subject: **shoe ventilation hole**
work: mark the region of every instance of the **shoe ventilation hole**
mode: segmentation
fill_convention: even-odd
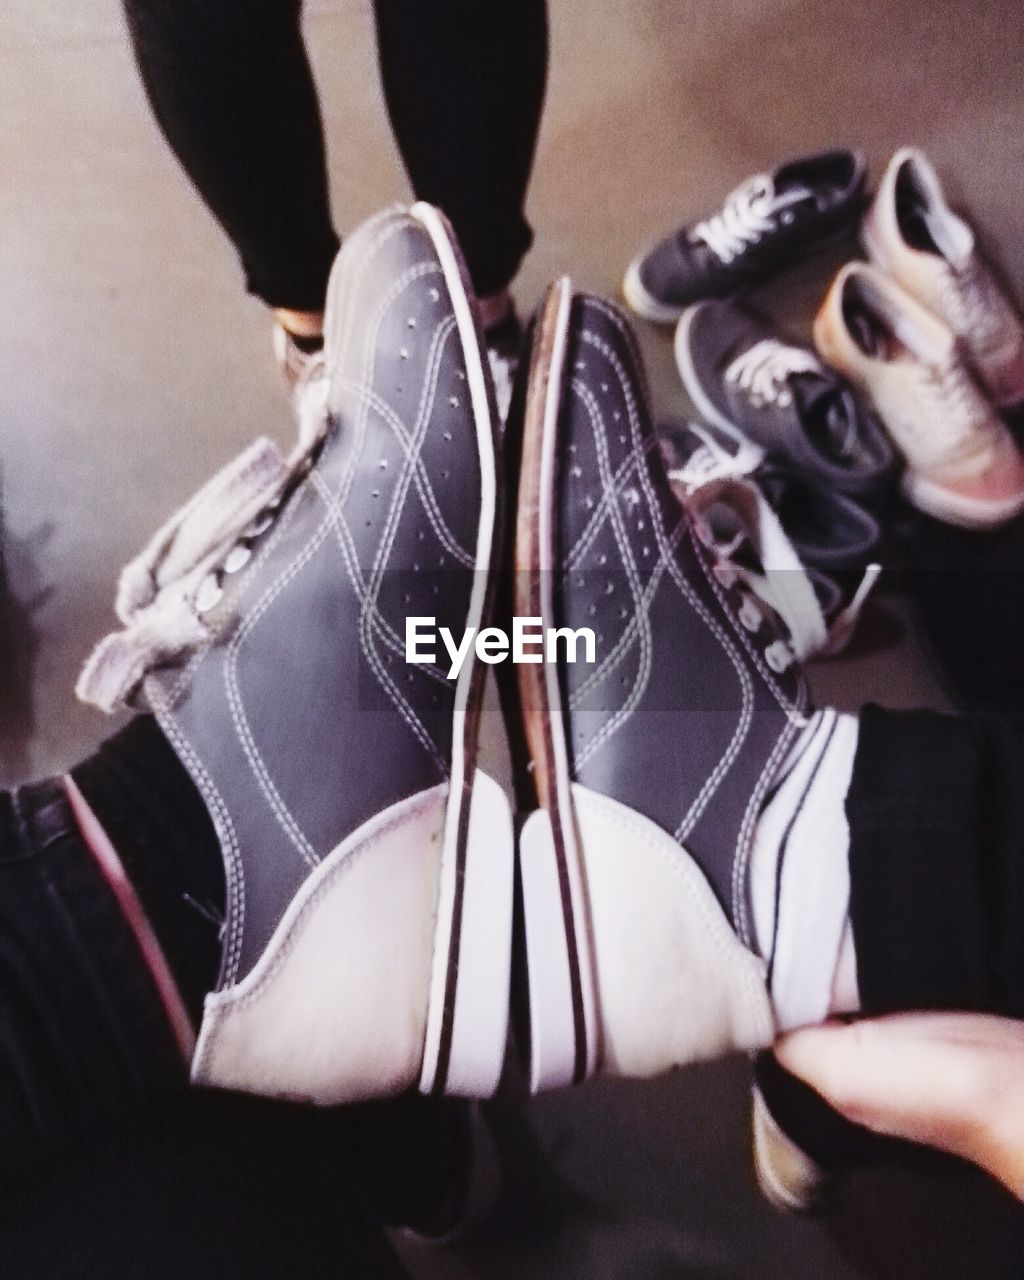
[[[400,351],[400,358],[403,360],[407,360],[409,357],[409,349],[406,347],[402,347]]]
[[[650,555],[650,548],[646,546],[642,548],[642,556],[647,559]]]
[[[463,370],[459,370],[456,375],[459,381],[464,382],[466,381],[466,374]]]
[[[609,393],[609,385],[605,382],[601,382],[601,389],[603,393]]]
[[[584,500],[585,509],[592,510],[594,506],[594,499],[588,494]]]
[[[410,329],[414,329],[418,326],[415,317],[409,317],[407,321],[407,327]]]
[[[621,620],[625,620],[628,615],[628,611],[626,607],[620,608],[619,616]]]
[[[606,595],[611,595],[614,591],[614,586],[613,582],[609,580],[606,583],[605,591]]]
[[[383,471],[388,468],[388,462],[385,458],[379,459],[379,469]]]
[[[642,518],[638,519],[636,527],[638,531],[643,531],[645,528],[645,522]]]
[[[453,438],[452,433],[447,430],[443,432],[443,439],[447,442],[451,442]]]
[[[438,289],[433,286],[429,291],[429,296],[431,301],[437,303],[440,299],[440,293]]]
[[[582,470],[578,465],[574,465],[571,469],[571,475],[575,478],[580,478],[582,475]]]
[[[422,542],[425,538],[425,534],[423,530],[418,530],[417,537],[418,541]]]
[[[626,445],[627,441],[627,436],[624,434],[619,434],[619,441],[621,445]]]
[[[606,566],[608,558],[606,554],[601,554],[599,557],[598,562],[600,566]]]

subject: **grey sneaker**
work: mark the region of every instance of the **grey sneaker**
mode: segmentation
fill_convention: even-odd
[[[897,456],[884,430],[853,387],[826,366],[812,350],[786,341],[758,315],[727,302],[704,302],[686,310],[676,330],[675,358],[685,389],[701,417],[730,442],[750,441],[771,461],[787,465],[810,480],[874,506],[882,506],[894,489]]]
[[[565,278],[550,289],[535,327],[525,403],[516,550],[516,614],[542,618],[543,626],[594,631],[594,661],[571,661],[519,667],[522,707],[539,807],[525,823],[520,843],[531,1032],[531,1079],[535,1090],[577,1081],[597,1071],[645,1077],[675,1065],[769,1042],[774,1028],[762,963],[751,949],[746,866],[754,824],[805,716],[808,696],[793,652],[773,617],[747,593],[733,568],[717,560],[671,488],[652,425],[639,355],[624,317],[600,299],[575,295]]]
[[[863,205],[866,168],[862,154],[839,149],[793,160],[769,172],[750,177],[728,196],[720,210],[695,224],[682,226],[633,260],[623,280],[623,293],[630,307],[643,318],[660,323],[675,323],[686,307],[702,299],[731,297],[760,284],[814,250],[853,231]]]
[[[80,679],[80,695],[108,709],[129,701],[150,707],[205,800],[222,844],[227,883],[223,962],[216,988],[207,998],[191,1066],[199,1083],[326,1104],[390,1094],[417,1084],[422,1090],[486,1096],[496,1087],[505,1051],[512,916],[513,840],[510,809],[499,787],[475,766],[484,670],[471,654],[455,682],[437,667],[404,662],[405,618],[427,614],[457,634],[487,618],[497,546],[497,462],[490,377],[458,250],[442,214],[419,204],[385,211],[349,237],[333,269],[327,303],[326,400],[317,430],[307,416],[298,446],[287,460],[261,440],[215,479],[167,525],[122,578],[118,610],[126,628],[101,643]]]

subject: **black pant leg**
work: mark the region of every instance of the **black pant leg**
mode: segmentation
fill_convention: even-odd
[[[508,286],[533,238],[523,212],[545,92],[547,61],[547,18],[544,0],[375,0],[383,88],[393,129],[416,196],[440,207],[451,220],[462,247],[476,291],[484,297]]]
[[[916,1008],[986,1011],[1017,1016],[1024,1014],[1024,944],[1021,940],[1024,899],[1024,748],[1008,724],[991,715],[945,716],[930,712],[894,712],[867,706],[861,716],[858,748],[846,807],[850,830],[851,913],[863,1010],[869,1014]]]
[[[867,1016],[906,1010],[964,1010],[1024,1018],[1024,749],[1010,723],[990,715],[950,716],[925,711],[897,712],[869,706],[861,712],[859,740],[846,807],[850,831],[851,916],[856,952],[862,1011]],[[852,1164],[921,1158],[918,1150],[878,1138],[835,1113],[814,1091],[784,1070],[771,1053],[758,1057],[757,1082],[770,1111],[792,1140],[825,1169],[839,1170]]]
[[[300,28],[301,0],[124,0],[128,26],[143,82],[161,130],[194,185],[239,251],[250,290],[273,306],[301,310],[322,310],[328,274],[339,243],[331,221],[320,110]]]

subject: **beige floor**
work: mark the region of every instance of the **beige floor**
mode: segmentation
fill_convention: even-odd
[[[72,700],[71,685],[82,656],[110,621],[115,572],[165,514],[256,433],[286,434],[289,419],[270,363],[265,315],[240,291],[237,267],[154,131],[129,58],[115,0],[6,0],[0,15],[0,460],[10,605],[0,643],[0,780],[16,781],[61,767],[90,748],[110,725]],[[553,0],[551,90],[530,205],[538,239],[518,285],[524,309],[554,273],[568,270],[581,285],[612,293],[635,247],[677,220],[704,211],[756,166],[824,144],[863,146],[877,170],[894,146],[910,140],[926,146],[974,210],[1011,278],[1024,286],[1022,37],[1020,2],[785,0]],[[976,1276],[1011,1274],[1009,1209],[966,1179],[863,1178],[831,1223],[780,1219],[758,1200],[747,1165],[744,1064],[730,1063],[642,1086],[604,1083],[532,1104],[528,1115],[564,1188],[560,1225],[544,1234],[526,1229],[469,1252],[416,1256],[412,1265],[422,1277],[549,1278]],[[383,115],[365,3],[317,0],[307,6],[307,30],[323,91],[339,222],[343,228],[405,190]],[[819,694],[852,709],[868,698],[892,705],[944,704],[897,603],[893,643],[814,673]],[[835,258],[778,283],[762,299],[799,331],[805,325]],[[685,413],[666,334],[643,330],[660,411]],[[488,750],[501,758],[500,733],[492,716]]]

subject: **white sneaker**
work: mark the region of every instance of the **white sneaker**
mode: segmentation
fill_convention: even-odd
[[[891,160],[862,227],[863,244],[870,260],[943,320],[961,342],[982,384],[999,407],[1004,407],[1024,401],[1024,331],[1021,320],[978,252],[973,230],[947,203],[935,167],[920,150],[904,147]]]
[[[906,461],[903,492],[910,504],[938,519],[969,528],[992,528],[1024,511],[1024,461],[1009,432],[970,375],[954,335],[943,322],[876,269],[862,262],[848,263],[837,276],[814,322],[814,336],[821,357],[870,396],[877,412]]]

